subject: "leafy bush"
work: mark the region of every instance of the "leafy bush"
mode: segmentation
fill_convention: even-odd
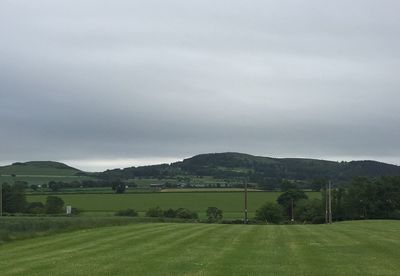
[[[223,217],[223,211],[219,209],[216,207],[208,207],[206,211],[206,212],[208,219],[209,222],[212,222],[221,220]]]
[[[164,212],[164,217],[171,218],[175,218],[177,214],[176,211],[177,210],[175,210],[171,208],[165,211]]]
[[[169,218],[190,219],[198,219],[198,214],[189,210],[184,208],[180,208],[176,210],[172,209],[171,208],[165,211],[164,211],[159,207],[158,206],[154,208],[150,208],[146,213],[146,217],[157,217],[161,218],[164,217]]]
[[[54,196],[48,196],[46,200],[45,208],[47,214],[56,214],[63,213],[64,211],[63,206],[64,208],[64,202],[60,197]]]
[[[183,208],[180,208],[176,210],[176,218],[187,219],[198,219],[198,214],[187,209]]]
[[[307,223],[314,223],[312,224],[324,223],[325,219],[324,215],[324,211],[322,201],[318,199],[314,199],[312,200],[303,200],[299,201],[297,207],[296,205],[295,214],[295,219],[302,222]]]
[[[283,218],[283,211],[280,205],[277,204],[272,202],[268,202],[265,204],[257,210],[256,211],[255,219],[259,221],[263,221],[267,223],[278,223],[282,222]]]
[[[41,202],[33,202],[29,203],[26,209],[26,212],[32,214],[42,214],[46,212],[45,207],[43,203]]]
[[[138,212],[133,209],[127,209],[125,210],[121,210],[115,213],[116,216],[125,216],[134,217],[138,216]]]
[[[146,213],[146,216],[149,217],[164,217],[164,213],[162,209],[158,206],[154,208],[150,208]]]

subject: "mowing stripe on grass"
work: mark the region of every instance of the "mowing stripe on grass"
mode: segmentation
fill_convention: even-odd
[[[0,246],[0,259],[1,275],[397,275],[400,270],[400,252],[398,248],[400,241],[400,221],[341,222],[333,225],[229,225],[207,224],[175,224],[169,223],[141,224],[93,229],[14,242]]]

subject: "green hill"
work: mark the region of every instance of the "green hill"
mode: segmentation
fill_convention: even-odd
[[[26,175],[33,176],[74,176],[81,171],[75,168],[74,168],[62,163],[49,161],[33,161],[29,162],[24,163],[18,162],[11,165],[5,166],[0,167],[0,174],[4,176],[5,175],[17,175],[17,176],[21,175],[28,176]]]
[[[261,177],[308,181],[310,180],[324,178],[339,181],[348,181],[355,177],[375,177],[400,175],[400,167],[395,165],[388,164],[375,161],[362,161],[340,162],[313,159],[293,158],[275,158],[255,156],[237,153],[216,153],[214,154],[208,154],[198,155],[188,159],[183,160],[179,165],[183,170],[190,173],[203,175],[208,173],[209,174],[225,176],[229,177],[240,176],[244,174],[255,177],[257,176]]]
[[[232,179],[236,178],[247,177],[253,182],[263,185],[270,185],[269,189],[278,186],[283,179],[308,183],[308,184],[317,179],[330,179],[336,182],[336,184],[347,182],[356,177],[367,177],[372,178],[384,176],[400,176],[400,166],[373,161],[362,161],[340,162],[313,159],[291,158],[276,158],[256,156],[247,154],[226,152],[228,153],[219,153],[203,154],[192,157],[176,163],[137,167],[133,167],[122,169],[111,170],[100,173],[100,177],[107,178],[118,177],[122,178],[147,177],[159,178],[190,175],[202,177],[209,176],[221,179]]]

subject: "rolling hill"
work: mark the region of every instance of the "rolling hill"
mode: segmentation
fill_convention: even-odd
[[[47,161],[32,161],[28,162],[23,162],[25,163],[17,162],[11,165],[5,166],[0,167],[0,174],[3,175],[43,175],[50,176],[48,175],[61,176],[71,176],[75,175],[81,171],[75,168],[69,166],[65,164],[59,162]]]
[[[180,175],[209,176],[225,179],[243,177],[249,177],[251,181],[258,183],[278,183],[283,179],[299,181],[310,182],[316,179],[330,179],[340,183],[346,182],[356,177],[367,177],[372,178],[384,176],[400,176],[400,166],[393,165],[375,161],[362,161],[340,162],[313,159],[293,158],[276,158],[256,156],[246,154],[226,152],[228,153],[215,153],[198,155],[175,163],[110,170],[100,173],[100,177],[105,178],[120,177],[120,178],[149,177],[156,177],[160,178]]]
[[[314,159],[294,158],[272,158],[239,153],[228,152],[226,153],[218,153],[200,154],[176,163],[115,169],[93,174],[89,174],[62,163],[49,161],[34,161],[22,163],[15,163],[11,165],[0,167],[0,174],[3,178],[11,175],[24,176],[39,180],[39,177],[45,177],[46,182],[49,178],[60,177],[96,177],[106,180],[110,179],[155,178],[159,179],[185,177],[211,177],[217,179],[238,179],[246,176],[252,182],[267,189],[279,187],[282,180],[296,181],[304,184],[304,187],[309,187],[310,183],[318,179],[331,179],[338,185],[345,183],[356,177],[362,177],[375,178],[383,176],[400,176],[400,166],[393,165],[375,161],[362,161],[340,162]]]

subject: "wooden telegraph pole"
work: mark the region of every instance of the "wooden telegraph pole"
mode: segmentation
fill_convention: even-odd
[[[331,181],[329,181],[329,224],[332,224],[332,202],[331,187]]]
[[[328,184],[326,184],[325,189],[325,222],[327,225],[328,221]]]
[[[294,201],[292,198],[291,203],[291,222],[294,222]]]
[[[244,180],[244,224],[247,224],[248,222],[248,201],[247,190],[248,186],[247,179],[246,177]]]
[[[2,192],[2,184],[0,181],[0,216],[2,216],[3,208]]]

